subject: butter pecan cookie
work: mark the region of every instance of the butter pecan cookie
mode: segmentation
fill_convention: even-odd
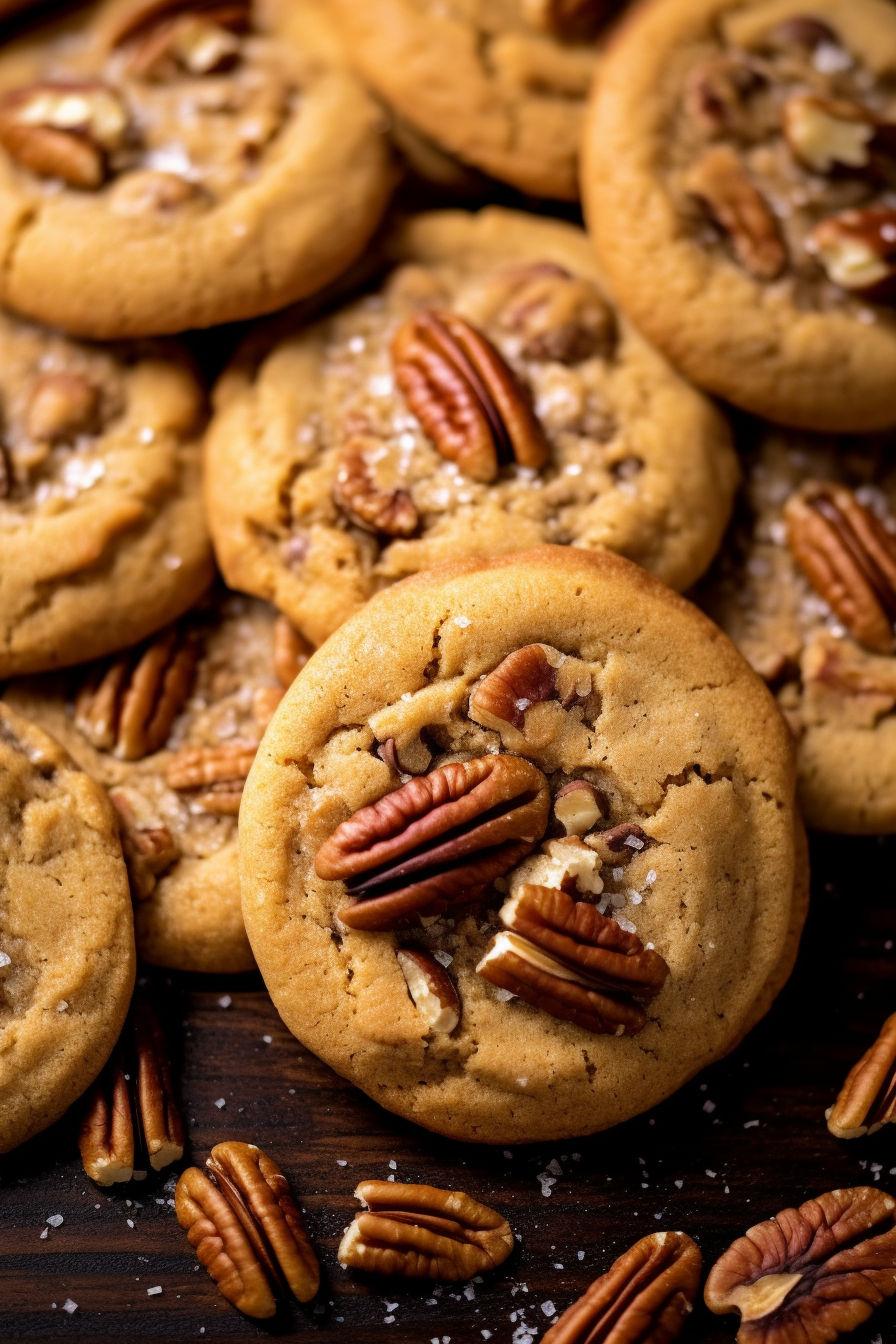
[[[613,292],[632,319],[694,382],[760,415],[795,427],[830,432],[875,431],[896,424],[893,378],[896,342],[896,8],[886,0],[822,0],[803,8],[799,0],[653,0],[630,15],[605,53],[586,128],[582,189],[591,231]]]
[[[86,336],[105,339],[183,331],[268,312],[323,287],[358,256],[387,203],[393,175],[381,114],[343,61],[329,31],[325,0],[103,0],[6,46],[0,57],[0,300],[23,314]]]
[[[117,657],[67,675],[15,682],[6,690],[5,701],[52,732],[90,774],[108,788],[118,815],[134,900],[138,954],[143,960],[175,969],[224,973],[251,970],[254,964],[241,918],[237,856],[237,819],[242,789],[262,732],[284,691],[309,652],[285,620],[264,604],[222,592],[146,644]]]
[[[432,0],[378,0],[375,5],[358,4],[356,0],[332,0],[348,56],[366,82],[403,123],[466,163],[531,194],[570,200],[578,199],[578,159],[584,108],[595,62],[593,39],[601,24],[619,4],[612,0],[456,0],[433,5]]]
[[[896,830],[896,468],[893,439],[828,438],[757,429],[748,454],[744,496],[724,552],[698,594],[699,602],[734,640],[755,669],[772,687],[798,741],[798,791],[808,825],[829,831],[871,835]]]
[[[82,345],[0,313],[0,677],[51,669],[96,657],[138,641],[187,609],[206,589],[212,577],[212,558],[201,499],[199,441],[205,418],[204,393],[182,349],[169,345],[100,348]]]
[[[793,744],[771,696],[727,638],[695,608],[633,564],[609,552],[543,546],[526,554],[449,564],[382,591],[317,651],[274,715],[246,784],[240,836],[243,911],[253,949],[277,1009],[298,1039],[387,1108],[453,1138],[495,1143],[553,1139],[612,1126],[656,1103],[741,1039],[787,976],[805,909],[805,857],[794,805]]]
[[[677,587],[686,587],[707,567],[721,539],[738,475],[727,426],[708,401],[677,377],[616,312],[601,287],[585,234],[569,225],[492,208],[477,214],[449,211],[417,216],[386,241],[394,268],[382,288],[311,326],[252,339],[217,388],[215,416],[207,439],[206,484],[210,521],[220,566],[229,584],[273,601],[316,644],[375,592],[396,579],[449,559],[521,550],[543,542],[612,547]]]
[[[133,926],[127,879],[114,813],[105,792],[43,731],[0,704],[0,1152],[8,1151],[53,1123],[89,1086],[113,1049],[126,1016],[134,983],[135,963]]]

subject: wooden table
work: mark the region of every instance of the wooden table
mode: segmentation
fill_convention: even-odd
[[[834,1140],[823,1117],[849,1067],[896,1004],[896,910],[892,874],[896,842],[815,837],[813,905],[796,974],[766,1020],[738,1050],[649,1114],[590,1139],[517,1149],[512,1153],[444,1141],[387,1114],[301,1048],[284,1029],[258,978],[209,982],[196,977],[156,976],[183,1042],[182,1091],[192,1158],[202,1162],[214,1142],[226,1136],[255,1142],[275,1155],[294,1183],[323,1263],[323,1285],[316,1303],[289,1307],[268,1326],[247,1321],[222,1300],[196,1261],[171,1207],[171,1172],[111,1193],[94,1188],[81,1169],[70,1120],[0,1162],[0,1340],[76,1338],[83,1341],[142,1339],[251,1341],[269,1334],[357,1344],[480,1344],[523,1344],[544,1334],[549,1303],[562,1311],[627,1246],[650,1230],[684,1228],[700,1243],[707,1263],[753,1222],[826,1189],[877,1181],[896,1193],[896,1130],[848,1143]],[[500,1271],[465,1289],[366,1279],[337,1266],[335,1248],[356,1207],[351,1191],[361,1178],[386,1178],[393,1170],[398,1178],[461,1188],[503,1211],[520,1237],[517,1249]],[[733,1338],[735,1318],[715,1318],[700,1306],[682,1340]],[[853,1336],[857,1344],[896,1339],[889,1307]],[[545,1194],[540,1176],[554,1162],[555,1182]],[[48,1216],[65,1219],[41,1240]]]

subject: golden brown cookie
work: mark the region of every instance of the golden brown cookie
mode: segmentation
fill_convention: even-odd
[[[885,0],[821,0],[805,8],[796,0],[650,0],[628,16],[603,55],[584,140],[583,194],[589,226],[608,280],[621,306],[644,333],[695,383],[771,420],[824,432],[877,430],[896,424],[892,371],[896,360],[896,208],[896,8]]]
[[[691,605],[626,560],[607,552],[545,547],[525,554],[447,565],[381,592],[314,655],[274,716],[247,782],[241,821],[241,877],[246,927],[268,989],[287,1025],[307,1046],[389,1109],[454,1138],[497,1143],[552,1139],[609,1127],[653,1105],[732,1047],[767,1008],[789,970],[805,908],[805,844],[794,808],[793,742],[765,687],[721,632]]]
[[[53,1123],[90,1085],[115,1045],[129,1005],[135,970],[133,925],[127,879],[114,813],[105,792],[43,731],[0,704],[0,1152],[6,1152]]]
[[[686,587],[707,567],[722,537],[738,473],[727,426],[710,402],[682,381],[618,314],[601,286],[586,235],[573,226],[496,208],[474,214],[452,210],[416,216],[393,232],[386,243],[394,267],[382,287],[316,323],[256,334],[216,389],[216,414],[207,439],[207,506],[219,562],[229,584],[272,601],[316,644],[381,587],[448,559],[521,550],[546,541],[584,547],[606,545],[637,561],[675,587]]]
[[[323,287],[354,260],[375,228],[392,188],[392,170],[381,114],[345,65],[331,34],[325,0],[241,0],[225,6],[204,0],[101,0],[31,31],[0,52],[0,300],[25,315],[101,339],[184,331],[268,312]]]

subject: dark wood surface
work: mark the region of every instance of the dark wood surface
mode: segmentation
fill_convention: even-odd
[[[846,1072],[896,1004],[896,908],[892,876],[896,841],[814,838],[814,898],[797,971],[769,1016],[736,1051],[649,1114],[593,1138],[503,1151],[448,1142],[386,1114],[301,1048],[284,1029],[258,978],[207,981],[153,974],[181,1050],[180,1073],[190,1158],[202,1162],[213,1143],[227,1137],[256,1142],[276,1157],[294,1184],[322,1261],[324,1286],[314,1304],[288,1306],[271,1325],[249,1322],[222,1300],[195,1258],[170,1206],[170,1171],[138,1185],[103,1192],[83,1176],[71,1119],[0,1161],[0,1340],[76,1338],[83,1341],[142,1339],[253,1341],[266,1335],[315,1336],[322,1341],[464,1344],[518,1344],[541,1337],[548,1324],[543,1303],[562,1310],[635,1239],[654,1229],[684,1228],[699,1242],[707,1265],[753,1222],[832,1187],[877,1182],[896,1194],[896,1129],[845,1144],[828,1135],[823,1116]],[[354,1215],[353,1187],[361,1178],[386,1178],[393,1169],[398,1179],[461,1188],[504,1212],[518,1236],[518,1246],[505,1266],[468,1290],[372,1279],[340,1269],[335,1254],[342,1229]],[[700,1306],[687,1326],[683,1341],[733,1338],[735,1318],[714,1318]],[[857,1344],[896,1340],[896,1313],[887,1307],[853,1336]],[[552,1160],[563,1169],[547,1198],[538,1178]],[[65,1219],[40,1240],[49,1215]],[[61,1310],[67,1298],[78,1304],[73,1315]]]

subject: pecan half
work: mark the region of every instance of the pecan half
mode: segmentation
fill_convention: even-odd
[[[301,1302],[310,1301],[319,1288],[319,1266],[300,1213],[282,1171],[273,1159],[253,1145],[233,1141],[217,1144],[207,1162],[208,1174],[195,1166],[182,1173],[175,1191],[176,1214],[199,1258],[225,1298],[245,1314],[258,1319],[268,1319],[276,1313],[277,1295],[289,1291]]]
[[[583,1296],[567,1310],[543,1337],[542,1344],[605,1344],[610,1340],[626,1344],[668,1344],[677,1337],[692,1309],[700,1284],[702,1256],[695,1242],[683,1232],[656,1232],[641,1239],[614,1262],[609,1271],[594,1281]]]
[[[455,1282],[498,1267],[513,1250],[513,1236],[507,1222],[498,1213],[465,1194],[428,1186],[365,1180],[355,1189],[355,1195],[365,1206],[344,1235],[337,1254],[341,1265],[388,1275]]]
[[[283,688],[288,689],[307,662],[313,651],[313,646],[299,633],[286,616],[279,614],[274,629],[274,671]]]
[[[547,262],[537,262],[508,269],[494,283],[507,290],[496,319],[501,329],[515,334],[519,341],[519,353],[525,359],[550,360],[572,365],[598,354],[609,355],[616,332],[616,321],[612,310],[593,283],[573,276],[561,266]]]
[[[169,787],[178,792],[192,792],[191,802],[214,815],[238,815],[244,785],[258,749],[258,741],[235,740],[216,747],[185,747],[174,754],[165,767],[165,780]]]
[[[533,764],[511,755],[496,755],[443,765],[426,775],[413,779],[343,822],[319,849],[314,863],[317,876],[329,880],[342,880],[352,901],[339,907],[338,916],[350,928],[378,931],[393,929],[423,911],[434,915],[451,906],[480,900],[490,884],[517,864],[540,840],[546,828],[551,797],[546,778]]]
[[[398,962],[407,983],[408,991],[415,1006],[427,1022],[431,1032],[450,1033],[457,1026],[460,1015],[460,1000],[456,989],[445,968],[430,954],[417,949],[400,949],[396,954]]]
[[[161,748],[167,740],[175,719],[183,707],[191,691],[199,655],[198,645],[191,637],[175,627],[170,627],[149,644],[93,671],[78,694],[75,704],[75,724],[95,748],[108,751],[125,760],[137,760]]]
[[[119,827],[123,853],[128,871],[132,893],[138,900],[147,898],[155,888],[159,876],[178,859],[181,851],[169,828],[155,816],[146,816],[148,809],[146,799],[135,789],[123,787],[110,791],[110,798],[119,816]]]
[[[352,521],[366,530],[384,533],[390,536],[410,537],[419,527],[419,516],[410,494],[404,489],[385,491],[378,486],[364,451],[377,444],[375,440],[355,437],[339,453],[334,493],[335,500]]]
[[[439,453],[475,480],[488,483],[496,479],[501,462],[512,462],[537,470],[546,464],[550,452],[546,437],[515,374],[488,338],[454,313],[424,310],[408,319],[397,331],[392,348],[396,382]]]
[[[716,135],[728,132],[744,135],[749,131],[748,98],[764,82],[757,70],[741,57],[723,55],[696,64],[689,72],[685,83],[684,102],[686,112],[692,120],[710,134]]]
[[[44,373],[36,380],[29,397],[25,415],[25,426],[29,439],[38,442],[55,442],[85,431],[94,426],[99,402],[99,388],[82,374],[66,372]]]
[[[833,1106],[827,1113],[828,1128],[837,1138],[850,1139],[873,1133],[896,1118],[896,1013],[886,1020],[877,1039],[850,1071]]]
[[[784,268],[787,258],[779,227],[765,200],[747,175],[739,157],[732,149],[720,145],[709,149],[690,171],[685,182],[686,190],[701,200],[719,227],[728,237],[737,260],[754,278],[768,281],[776,278]]]
[[[544,644],[534,644],[515,650],[477,685],[470,698],[469,716],[482,725],[500,731],[508,726],[523,732],[526,712],[533,706],[557,696],[565,709],[585,697],[592,691],[591,675],[583,671],[563,672],[565,656],[557,650]]]
[[[79,1145],[86,1174],[102,1186],[143,1178],[147,1173],[145,1163],[158,1171],[183,1157],[184,1132],[175,1097],[167,1044],[158,1018],[145,1000],[134,1000],[123,1034],[111,1058],[87,1096],[79,1134]]]
[[[830,280],[836,285],[848,291],[873,297],[890,298],[896,286],[896,210],[884,207],[873,207],[860,210],[848,210],[823,220],[812,230],[806,241],[806,250],[816,257]]]
[[[67,83],[47,82],[13,90],[0,99],[0,143],[17,163],[42,177],[60,177],[71,186],[93,190],[101,185],[107,174],[107,154],[123,145],[129,124],[127,109],[116,91],[101,82]]]
[[[481,976],[556,1017],[573,1022],[595,1033],[634,1034],[646,1024],[646,1017],[637,1000],[648,1000],[660,992],[670,969],[659,954],[644,947],[640,939],[586,901],[576,901],[563,890],[527,884],[501,908],[500,918],[510,932],[497,934],[476,970]]]
[[[708,1308],[719,1315],[734,1311],[741,1315],[738,1344],[790,1344],[794,1340],[825,1344],[862,1323],[896,1288],[896,1201],[879,1189],[860,1187],[829,1192],[754,1226],[722,1255],[710,1271],[703,1295]]]
[[[896,619],[896,538],[890,535],[873,512],[859,503],[852,491],[838,483],[809,481],[789,499],[784,512],[788,530],[788,542],[795,559],[808,580],[860,644],[877,653],[892,653],[896,647],[893,624]]]
[[[871,145],[875,132],[875,120],[867,110],[857,104],[844,100],[831,100],[809,95],[794,95],[787,99],[783,112],[783,126],[785,139],[796,158],[814,172],[826,174],[841,166],[857,169],[867,167],[871,160]]]

